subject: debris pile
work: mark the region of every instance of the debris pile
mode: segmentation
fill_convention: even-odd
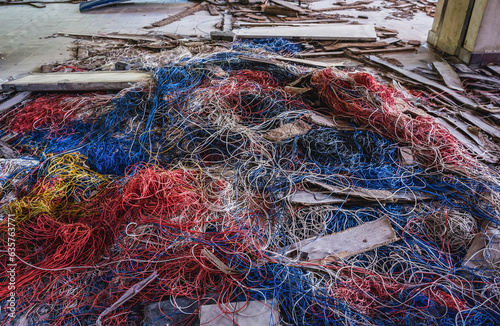
[[[1,217],[0,288],[1,307],[8,307],[14,274],[15,318],[2,308],[0,319],[3,324],[76,325],[142,325],[149,304],[171,302],[175,310],[163,310],[156,319],[166,323],[182,316],[183,324],[225,316],[234,321],[243,302],[259,301],[273,311],[266,315],[270,325],[317,325],[321,324],[404,325],[495,325],[500,323],[498,278],[499,264],[498,229],[500,214],[500,181],[498,173],[470,150],[435,118],[413,104],[419,102],[432,109],[436,105],[423,94],[385,85],[367,73],[295,66],[248,51],[263,46],[272,50],[272,42],[238,43],[234,50],[182,58],[153,69],[153,78],[118,92],[33,94],[21,103],[1,113],[0,146]],[[209,318],[206,303],[217,304],[221,312]],[[295,51],[293,43],[275,39],[290,50]],[[175,303],[191,299],[190,309]]]

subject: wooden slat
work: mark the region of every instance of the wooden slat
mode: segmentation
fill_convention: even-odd
[[[442,62],[433,62],[434,67],[442,78],[444,82],[449,88],[463,92],[464,90],[460,79],[458,75],[452,67],[445,61],[440,61]]]
[[[9,109],[20,103],[28,97],[31,93],[31,92],[26,91],[15,95],[14,97],[5,101],[0,104],[0,113]]]
[[[252,28],[235,30],[236,35],[240,38],[267,38],[280,37],[288,39],[321,40],[366,41],[376,41],[376,33],[373,25],[351,25],[329,24],[319,24],[317,25],[309,25],[297,27],[280,26],[274,27],[256,27]]]
[[[25,77],[2,84],[3,90],[30,91],[80,91],[103,90],[120,90],[131,86],[136,83],[149,81],[152,76],[150,73],[137,71],[115,71],[107,72],[98,71],[94,72],[55,73],[42,73],[29,75]]]
[[[355,43],[339,43],[327,46],[322,47],[326,51],[335,51],[341,49],[354,47],[359,48],[372,48],[385,47],[389,45],[389,43],[385,41],[381,42]]]
[[[383,66],[387,68],[392,71],[396,72],[421,84],[440,90],[446,93],[452,97],[459,102],[463,104],[472,108],[476,108],[479,106],[477,104],[466,97],[459,94],[447,87],[417,74],[402,68],[396,66],[390,63],[375,56],[370,56],[369,59],[373,62]]]
[[[299,253],[307,253],[307,260],[318,262],[325,259],[331,259],[335,260],[344,258],[370,250],[393,242],[399,240],[389,220],[385,217],[374,221],[365,223],[353,228],[350,228],[345,231],[322,237],[303,240],[292,245],[288,252],[295,251]]]
[[[280,0],[271,0],[271,2],[272,2],[288,9],[295,11],[299,13],[305,13],[306,11],[306,10],[292,3],[286,1]]]
[[[416,51],[416,49],[412,46],[407,46],[403,47],[394,47],[390,48],[376,49],[362,50],[355,48],[348,48],[348,50],[355,54],[367,54],[384,53],[403,52],[412,51]]]
[[[144,27],[144,28],[149,29],[151,28],[164,26],[170,24],[190,15],[191,15],[206,8],[207,4],[206,2],[203,2],[199,4],[185,10],[179,13],[161,20],[154,23],[153,23],[149,26]]]

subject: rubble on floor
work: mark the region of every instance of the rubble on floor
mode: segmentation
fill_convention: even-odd
[[[500,213],[499,129],[498,66],[471,68],[446,57],[413,69],[382,52],[420,51],[420,43],[400,40],[395,30],[372,26],[378,38],[368,42],[309,40],[299,43],[277,37],[228,41],[176,35],[72,34],[62,33],[56,37],[73,37],[73,60],[43,65],[42,72],[2,84],[4,99],[0,104],[0,266],[0,323],[10,325],[234,325],[456,325],[495,325],[500,323],[498,232]],[[218,3],[212,0],[191,6],[188,10],[208,10],[215,15],[230,7],[238,23],[283,24],[307,17],[332,25],[331,18],[294,2],[274,1],[268,6]],[[395,11],[419,10],[432,16],[434,1],[385,1]],[[333,8],[373,10],[373,1],[337,2]],[[272,16],[276,10],[294,12],[295,17]],[[102,77],[110,78],[121,87],[103,85]]]

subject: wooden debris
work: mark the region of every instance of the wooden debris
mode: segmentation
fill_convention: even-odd
[[[244,22],[238,22],[238,25],[244,27],[255,27],[262,26],[260,27],[269,26],[301,26],[305,24],[311,24],[328,23],[332,24],[337,23],[344,23],[348,22],[348,20],[342,19],[321,19],[317,20],[296,20],[285,22],[278,22],[280,23],[272,22],[256,22],[252,23]],[[263,16],[258,16],[261,17]]]
[[[499,76],[500,76],[500,66],[496,65],[486,65],[487,69]]]
[[[484,268],[498,270],[500,261],[500,243],[498,240],[500,237],[500,228],[492,222],[485,223],[484,232],[479,232],[476,236],[466,255],[463,260],[464,262],[464,266],[471,268],[478,269]]]
[[[32,93],[30,92],[26,91],[17,94],[13,97],[1,103],[0,104],[0,113],[1,113],[11,108],[25,100]]]
[[[297,136],[305,134],[311,130],[311,127],[306,123],[298,119],[297,121],[290,123],[284,125],[277,128],[271,130],[267,132],[262,135],[265,139],[275,142],[279,142],[293,138]]]
[[[341,49],[354,47],[359,48],[374,48],[385,47],[389,45],[389,43],[384,41],[382,42],[375,42],[355,43],[339,43],[327,46],[322,47],[326,51],[335,51]]]
[[[364,5],[352,5],[348,6],[332,7],[320,9],[313,9],[313,11],[319,12],[317,11],[323,12],[334,11],[343,10],[354,9],[358,9],[363,10],[361,9],[366,9],[368,8]]]
[[[18,157],[19,155],[17,151],[6,143],[6,142],[0,140],[0,158],[7,159],[13,159]]]
[[[145,82],[150,81],[152,76],[150,73],[138,71],[94,71],[92,72],[56,73],[44,73],[32,74],[19,79],[7,82],[2,85],[4,90],[29,91],[77,91],[106,90],[119,90],[127,88],[139,82]]]
[[[411,148],[409,147],[400,147],[399,150],[399,154],[400,160],[403,165],[408,166],[416,164],[416,161],[413,155],[413,152]]]
[[[64,36],[77,37],[81,37],[94,39],[99,38],[109,39],[122,40],[138,42],[156,42],[162,39],[159,37],[147,35],[129,34],[120,34],[106,33],[94,34],[72,33],[68,33],[60,32],[56,35]]]
[[[260,27],[256,27],[252,28],[235,30],[236,35],[240,38],[258,38],[281,37],[288,39],[311,40],[329,40],[362,41],[376,41],[376,34],[373,25],[349,25],[327,24],[322,24],[320,25],[309,25],[297,27],[291,27],[279,26],[270,28]]]
[[[500,129],[497,128],[485,122],[480,118],[476,116],[471,113],[463,111],[457,113],[462,116],[464,119],[468,121],[472,124],[478,127],[483,131],[489,134],[494,137],[500,139]]]
[[[265,14],[276,16],[280,15],[289,16],[297,16],[297,11],[286,8],[279,6],[277,6],[265,5],[263,10]],[[272,20],[270,16],[269,18],[271,20]]]
[[[441,61],[443,62],[433,62],[434,67],[442,78],[444,82],[449,88],[463,92],[464,90],[460,79],[458,75],[455,71],[446,61]]]
[[[369,56],[370,61],[380,65],[390,70],[398,73],[406,77],[411,79],[416,82],[439,90],[449,95],[456,100],[462,104],[472,108],[479,106],[468,98],[459,94],[447,87],[424,77],[412,72],[402,68],[398,67],[387,62],[375,56]]]
[[[335,186],[314,179],[306,178],[305,183],[322,188],[328,192],[328,195],[334,195],[337,197],[345,198],[345,200],[358,201],[366,202],[367,201],[382,203],[414,203],[420,200],[427,200],[431,197],[425,196],[418,197],[413,193],[404,193],[394,192],[387,190],[382,190],[368,189],[357,187],[349,187],[343,188]]]
[[[328,63],[317,61],[302,59],[295,58],[291,58],[280,56],[276,56],[275,59],[283,61],[295,63],[307,66],[317,67],[326,68],[334,66],[339,66],[343,64],[339,63]]]
[[[306,10],[290,2],[285,1],[281,0],[270,0],[271,2],[288,9],[302,14],[306,13]]]
[[[146,29],[150,29],[155,27],[159,27],[167,25],[179,20],[185,17],[206,9],[207,5],[206,1],[185,10],[179,13],[164,19],[157,22],[153,23],[149,26],[143,27]]]
[[[296,252],[300,257],[304,257],[304,260],[318,262],[322,260],[336,260],[341,259],[383,246],[399,240],[390,222],[385,216],[374,221],[365,223],[338,233],[318,238],[312,238],[300,241],[292,245],[288,251],[289,253]],[[300,255],[305,252],[308,255]]]
[[[348,50],[355,54],[366,54],[385,53],[404,52],[411,51],[415,51],[416,49],[412,46],[408,46],[404,47],[390,47],[382,49],[375,49],[361,50],[357,48],[348,48]]]
[[[291,204],[295,204],[307,206],[322,205],[339,205],[345,203],[345,199],[331,196],[326,194],[314,192],[306,191],[297,191],[290,197],[289,201]]]
[[[207,9],[209,12],[211,16],[219,16],[220,13],[219,12],[217,8],[213,5],[209,5],[208,4]]]
[[[331,56],[337,56],[342,55],[345,53],[342,51],[335,51],[331,52],[318,52],[302,53],[298,54],[299,57],[304,58],[312,57]]]

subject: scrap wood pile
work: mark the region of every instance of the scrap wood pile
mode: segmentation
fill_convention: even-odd
[[[499,251],[500,184],[498,172],[481,161],[432,116],[419,114],[413,97],[430,106],[434,104],[424,95],[381,84],[369,73],[307,68],[269,62],[256,54],[231,51],[182,60],[154,70],[153,82],[128,88],[118,93],[81,93],[39,94],[1,114],[1,213],[0,290],[2,307],[8,307],[11,296],[9,266],[15,261],[15,318],[2,308],[1,322],[8,325],[142,325],[144,305],[186,297],[200,302],[212,297],[228,317],[234,314],[228,303],[259,301],[279,311],[279,317],[273,314],[268,324],[291,325],[496,325],[500,324]],[[196,313],[185,315],[185,325],[196,319]],[[174,316],[165,311],[162,320],[167,324]],[[15,251],[9,250],[9,243],[15,243]]]

